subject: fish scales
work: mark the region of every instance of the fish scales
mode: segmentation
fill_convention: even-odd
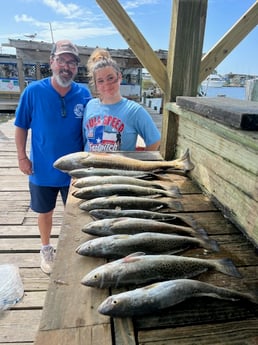
[[[173,234],[167,234],[146,232],[133,235],[113,235],[105,237],[101,237],[86,241],[76,248],[76,252],[81,255],[88,256],[107,258],[107,259],[120,258],[135,252],[143,252],[146,254],[173,254],[181,252],[190,248],[201,247],[214,251],[218,251],[218,247],[215,241],[206,239],[200,239],[187,236],[181,236]]]
[[[105,184],[95,186],[97,185],[87,187],[83,187],[73,192],[72,195],[77,198],[89,200],[94,198],[101,197],[116,195],[127,196],[161,196],[174,198],[178,198],[179,196],[178,192],[170,192],[165,190],[154,188],[145,187],[127,184]]]
[[[130,209],[121,207],[121,209],[115,208],[117,209],[109,209],[104,207],[104,204],[102,208],[97,207],[94,209],[89,210],[90,215],[95,219],[105,219],[123,217],[138,218],[156,220],[162,222],[166,222],[174,224],[190,226],[198,230],[205,232],[202,228],[200,228],[196,222],[191,216],[185,215],[180,215],[172,213],[165,213],[157,212],[146,209],[138,208],[140,209],[135,209],[136,205]],[[178,209],[180,208],[175,207]]]
[[[112,196],[108,197],[100,197],[85,201],[80,204],[79,207],[81,209],[89,212],[90,211],[98,209],[113,209],[117,208],[122,209],[128,209],[137,207],[138,209],[149,210],[155,210],[163,208],[168,208],[179,211],[183,210],[182,205],[179,201],[166,201],[154,198],[147,197],[143,197],[121,196]]]
[[[135,234],[143,232],[151,232],[168,233],[172,233],[180,235],[185,235],[195,237],[208,238],[207,234],[204,230],[200,231],[196,230],[189,226],[185,226],[161,222],[155,220],[129,217],[120,217],[116,218],[110,218],[98,220],[93,221],[84,225],[81,230],[89,234],[96,236],[108,236],[118,234]]]
[[[184,301],[190,298],[201,297],[205,296],[215,298],[233,301],[244,300],[256,304],[258,303],[257,294],[245,293],[231,289],[224,288],[196,280],[188,279],[177,279],[160,282],[140,288],[109,296],[99,305],[98,310],[101,314],[108,315],[114,317],[130,317],[140,315],[152,314],[160,310],[171,307]]]
[[[202,259],[172,255],[146,255],[135,253],[100,266],[96,268],[84,276],[81,282],[83,285],[101,288],[112,287],[122,287],[142,285],[166,280],[186,278],[191,278],[209,270],[215,270],[224,274],[236,277],[242,277],[231,260],[227,258],[223,259]]]
[[[54,162],[54,167],[62,171],[70,171],[76,169],[88,167],[103,168],[112,168],[128,170],[132,170],[151,171],[159,169],[178,169],[183,171],[187,171],[192,170],[194,166],[190,159],[189,150],[185,150],[187,151],[179,158],[171,161],[142,161],[137,159],[131,158],[126,157],[118,154],[107,153],[103,152],[101,153],[85,152],[86,151],[72,153],[61,157]]]
[[[158,183],[157,182],[144,180],[135,177],[125,176],[88,176],[90,177],[86,177],[80,178],[73,182],[73,186],[77,188],[80,188],[92,186],[96,186],[108,184],[128,184],[137,186],[146,187],[165,190],[173,192],[174,191],[176,191],[178,195],[179,193],[178,188],[175,186],[169,187],[165,187]]]
[[[134,177],[138,179],[153,179],[164,180],[168,180],[170,179],[160,175],[159,176],[159,172],[152,172],[136,170],[132,170],[104,168],[95,168],[91,167],[89,168],[85,168],[75,169],[68,172],[70,176],[74,177],[75,178],[79,178],[95,176],[123,176]]]

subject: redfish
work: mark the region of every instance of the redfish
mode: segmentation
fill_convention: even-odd
[[[193,170],[194,166],[190,159],[189,150],[185,150],[187,151],[179,158],[171,161],[144,161],[132,158],[129,158],[120,154],[108,153],[105,152],[101,153],[85,152],[85,151],[68,154],[61,157],[54,162],[54,167],[62,171],[69,171],[75,169],[91,167],[102,168],[114,168],[126,170],[131,170],[152,171],[160,169],[176,169],[184,171],[188,171]]]

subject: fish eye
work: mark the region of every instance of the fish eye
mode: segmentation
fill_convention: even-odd
[[[98,279],[98,275],[96,273],[93,277],[94,279]]]
[[[112,304],[116,305],[118,302],[117,300],[114,300],[113,299]]]

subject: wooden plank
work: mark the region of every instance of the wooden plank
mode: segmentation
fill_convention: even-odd
[[[185,97],[179,96],[176,100],[176,104],[184,109],[192,111],[200,115],[230,126],[238,129],[249,130],[253,131],[258,130],[258,102],[254,102],[235,99],[227,98],[219,98],[197,97]]]
[[[1,253],[1,264],[14,264],[21,268],[31,268],[40,267],[40,257],[39,253],[15,253],[15,256],[14,253]]]
[[[250,8],[232,27],[202,58],[201,64],[200,71],[199,83],[201,83],[225,58],[248,34],[251,30],[255,28],[258,23],[258,2],[256,1]]]
[[[117,345],[121,344],[122,345],[136,345],[136,341],[134,332],[134,328],[133,323],[131,318],[114,318],[113,320],[114,328],[114,332],[115,344]]]
[[[1,322],[0,323],[0,343],[16,343],[31,342],[35,339],[42,311],[40,310],[16,310],[14,311],[8,310],[1,313],[0,318]]]
[[[203,190],[208,193],[210,198],[224,214],[226,216],[237,226],[241,228],[255,245],[258,243],[258,232],[257,203],[257,176],[256,179],[255,184],[253,184],[253,189],[250,194],[243,192],[243,188],[239,188],[233,184],[237,175],[234,174],[234,168],[232,169],[230,174],[224,179],[220,175],[224,170],[214,171],[208,167],[207,163],[211,155],[210,151],[207,155],[202,155],[199,145],[191,142],[188,145],[192,152],[195,152],[196,162],[198,161],[200,172],[198,175],[198,170],[191,172],[193,178],[197,180],[199,184],[203,186]],[[247,182],[246,186],[248,186]],[[244,177],[244,170],[243,175]]]
[[[10,191],[1,191],[0,194],[0,201],[11,201],[15,200],[20,201],[29,201],[30,199],[30,195],[28,191],[29,190],[23,191],[17,191],[14,190]]]
[[[19,271],[23,284],[24,290],[27,291],[45,291],[48,289],[49,281],[49,276],[43,273],[40,268],[30,268],[24,267],[26,268],[20,268]]]
[[[121,34],[144,67],[150,72],[153,78],[164,92],[165,92],[167,84],[167,74],[165,66],[160,60],[131,19],[117,0],[95,0]]]
[[[256,344],[258,341],[258,335],[257,320],[250,320],[238,321],[226,323],[208,324],[204,326],[200,325],[162,329],[158,331],[156,330],[139,331],[138,337],[139,339],[139,344],[144,345],[160,345],[167,344],[188,345],[199,344],[203,345],[212,344],[225,344],[229,345]]]
[[[78,206],[80,201],[70,194],[66,208],[65,218],[59,238],[56,258],[53,270],[40,324],[40,331],[48,331],[48,344],[56,344],[55,338],[52,334],[54,330],[59,329],[58,336],[62,336],[62,334],[73,333],[79,323],[82,331],[87,331],[87,325],[93,328],[98,324],[100,327],[110,331],[109,319],[98,313],[97,308],[100,303],[108,296],[108,291],[104,289],[94,289],[83,286],[80,282],[83,277],[88,271],[105,262],[106,260],[86,257],[82,257],[74,252],[77,247],[81,243],[92,237],[82,232],[81,227],[90,219],[87,213],[80,210]],[[43,344],[41,337],[47,332],[40,332],[36,344]],[[85,343],[85,339],[78,339],[77,345]],[[106,333],[105,338],[107,344],[112,344]],[[92,340],[92,344],[97,344],[97,341]],[[96,334],[98,340],[100,336]]]
[[[39,252],[39,251],[41,247],[41,241],[37,238],[27,238],[26,241],[17,241],[17,238],[0,238],[0,253],[6,253],[14,251],[16,253],[24,253],[22,252],[30,253]],[[57,238],[52,237],[51,242],[55,248],[56,244],[57,246]]]
[[[44,303],[46,292],[47,291],[25,291],[24,295],[21,301],[18,302],[18,303],[11,307],[11,310],[25,310],[38,309],[42,309]]]
[[[257,153],[258,149],[251,148],[247,145],[238,142],[226,137],[220,135],[212,130],[212,126],[216,126],[216,122],[208,119],[203,119],[202,125],[185,119],[181,121],[180,134],[182,138],[187,138],[185,139],[192,142],[196,145],[200,146],[206,150],[211,152],[224,159],[234,164],[235,166],[240,167],[244,170],[256,175],[258,174],[258,166]],[[187,147],[188,143],[185,142],[183,148]],[[192,113],[192,116],[199,116],[196,114]],[[190,147],[190,152],[194,152]],[[253,141],[257,141],[256,140],[255,136]],[[186,114],[183,111],[182,114]],[[182,141],[180,138],[178,140]]]
[[[237,130],[229,127],[207,118],[205,118],[191,111],[186,110],[180,107],[175,103],[167,103],[166,106],[170,111],[175,113],[179,116],[192,122],[201,127],[202,126],[206,127],[207,129],[211,131],[215,134],[224,138],[228,140],[245,146],[251,150],[258,150],[258,131],[253,132]]]
[[[96,345],[105,344],[105,345],[112,344],[111,332],[109,324],[105,324],[86,326],[80,323],[80,319],[78,318],[76,319],[77,327],[70,328],[64,329],[55,329],[48,331],[44,331],[40,330],[38,334],[34,343],[36,345],[56,344],[69,345],[88,344],[92,345]]]
[[[35,223],[36,222],[34,219],[34,223],[35,224],[29,225],[23,225],[25,224],[19,225],[0,225],[0,238],[23,238],[34,237],[39,238],[40,236],[38,227]],[[59,237],[58,236],[60,232],[60,227],[59,225],[55,225],[52,229],[51,236],[55,237]]]

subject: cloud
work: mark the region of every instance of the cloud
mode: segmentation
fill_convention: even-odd
[[[126,1],[123,5],[122,3],[123,8],[127,10],[130,9],[137,8],[141,6],[147,5],[151,5],[158,4],[159,2],[159,0],[136,0],[132,1]]]
[[[43,2],[46,6],[50,7],[53,11],[57,13],[66,16],[64,17],[72,18],[81,14],[81,8],[77,5],[73,3],[64,4],[63,2],[56,0],[43,0]]]
[[[15,15],[14,18],[16,22],[22,22],[33,23],[35,22],[34,18],[31,17],[26,15],[27,14],[23,14],[21,15]]]

